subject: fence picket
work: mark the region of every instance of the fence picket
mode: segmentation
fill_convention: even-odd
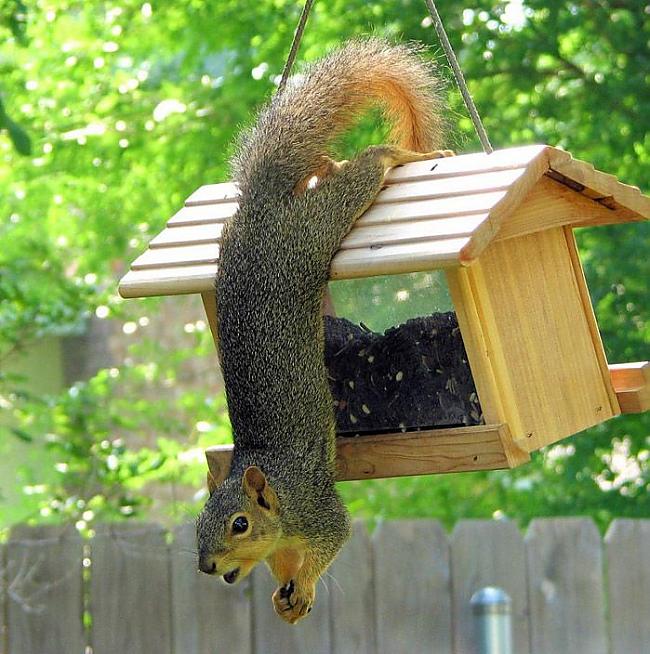
[[[454,651],[460,654],[478,654],[475,627],[476,622],[472,615],[470,600],[474,592],[486,586],[497,586],[506,591],[512,600],[513,649],[518,654],[529,654],[529,635],[525,545],[517,526],[511,522],[483,520],[466,520],[458,523],[453,531],[451,541],[452,596],[454,635]]]
[[[373,537],[377,650],[378,654],[393,654],[410,651],[440,654],[450,654],[452,650],[451,639],[450,577],[449,548],[447,538],[439,522],[410,520],[381,523]]]
[[[604,610],[601,540],[593,521],[586,518],[562,518],[558,519],[539,519],[532,522],[526,535],[531,635],[531,654],[555,654],[567,652],[574,654],[605,654],[607,650]]]
[[[195,528],[193,524],[186,524],[174,528],[174,541],[170,548],[171,564],[173,650],[175,654],[252,654],[251,613],[250,601],[251,589],[248,579],[233,587],[226,587],[221,580],[197,573],[197,557],[191,550],[195,548]]]
[[[371,544],[367,528],[363,522],[355,522],[352,537],[341,552],[330,569],[330,579],[331,595],[330,599],[331,615],[332,654],[374,654],[375,648],[374,630],[368,626],[374,624],[374,592]]]
[[[305,652],[312,654],[330,654],[329,584],[324,581],[318,582],[316,601],[312,612],[304,619],[295,625],[290,625],[281,620],[274,610],[271,598],[277,584],[265,566],[259,565],[255,570],[253,576],[253,591],[254,635],[255,651],[260,654],[264,653],[301,654]]]
[[[12,654],[32,654],[39,652],[50,654],[67,654],[85,651],[85,637],[82,619],[83,606],[82,583],[82,540],[74,527],[48,526],[29,527],[19,526],[12,529],[7,547],[7,572],[8,594],[7,609],[8,651]]]
[[[169,559],[165,533],[159,525],[145,524],[118,523],[111,525],[99,525],[91,544],[92,560],[90,590],[90,605],[92,613],[92,642],[94,654],[112,654],[119,652],[134,654],[171,654],[171,613]]]
[[[608,531],[605,539],[608,565],[608,574],[611,654],[628,654],[632,652],[645,652],[650,645],[650,554],[650,521],[646,520],[618,519],[613,522]]]

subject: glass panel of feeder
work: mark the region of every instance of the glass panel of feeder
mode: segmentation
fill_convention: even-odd
[[[367,433],[381,433],[482,424],[482,413],[443,271],[426,272],[331,282],[330,289],[336,317],[325,316],[325,352],[339,435],[352,435]]]

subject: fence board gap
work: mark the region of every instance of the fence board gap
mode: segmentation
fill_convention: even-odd
[[[255,641],[258,653],[301,654],[305,652],[312,654],[330,654],[331,650],[329,623],[330,585],[322,579],[317,585],[316,601],[312,612],[305,618],[293,626],[286,623],[276,614],[270,598],[278,585],[269,572],[265,565],[258,565],[253,574],[253,601]]]
[[[626,654],[646,651],[650,644],[650,520],[617,519],[611,524],[605,539],[607,558],[610,622],[611,654]]]
[[[171,612],[169,556],[164,531],[160,526],[153,524],[118,523],[111,525],[99,525],[91,542],[90,605],[92,616],[92,644],[94,654],[113,654],[118,651],[133,654],[171,654]]]
[[[438,522],[427,520],[407,520],[382,523],[373,536],[377,650],[378,654],[392,654],[409,651],[448,654],[452,653],[451,634],[450,578],[449,546],[446,535]]]
[[[374,594],[372,556],[370,538],[365,523],[358,521],[353,524],[353,532],[350,541],[346,544],[329,570],[330,587],[331,627],[332,654],[374,654],[375,650],[374,630],[370,626],[374,621]]]
[[[574,654],[606,654],[607,648],[604,614],[604,597],[601,540],[593,521],[587,518],[536,519],[531,523],[526,536],[531,636],[531,654],[556,654],[563,652]]]
[[[30,527],[21,525],[12,529],[7,546],[7,576],[8,592],[7,609],[8,651],[12,654],[33,654],[40,651],[49,654],[68,654],[72,652],[83,652],[86,644],[82,616],[83,611],[82,576],[82,540],[75,528],[71,526],[42,526]]]
[[[522,536],[514,523],[506,521],[482,520],[466,520],[458,523],[452,533],[451,542],[452,595],[454,642],[454,651],[460,654],[478,654],[474,619],[470,604],[473,593],[486,586],[496,586],[506,590],[512,601],[513,649],[518,654],[529,654],[529,635],[525,545]]]
[[[248,578],[233,587],[228,587],[218,578],[210,577],[197,571],[195,528],[194,524],[185,524],[174,528],[174,540],[170,547],[171,567],[173,653],[178,654],[213,654],[217,652],[232,654],[252,654],[251,613],[251,582]]]

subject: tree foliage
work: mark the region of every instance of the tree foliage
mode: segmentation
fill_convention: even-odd
[[[136,320],[154,307],[150,302],[121,303],[115,292],[116,278],[194,188],[203,183],[225,179],[232,137],[274,89],[302,6],[287,0],[234,1],[182,0],[175,2],[44,0],[0,0],[0,243],[0,360],[44,334],[77,329],[98,306],[106,318]],[[493,142],[498,147],[542,141],[560,146],[627,181],[650,191],[650,79],[650,13],[633,0],[531,0],[503,2],[476,0],[472,3],[447,2],[439,8]],[[161,371],[161,353],[154,349],[119,367],[117,378],[107,371],[55,398],[25,398],[20,380],[0,375],[2,406],[12,414],[13,436],[35,439],[33,446],[54,449],[59,466],[56,480],[41,493],[41,508],[69,506],[77,519],[98,503],[116,513],[137,511],[141,483],[163,470],[165,479],[186,477],[171,461],[178,461],[185,444],[170,446],[172,433],[191,433],[198,416],[227,430],[218,402],[196,393],[187,396],[188,410],[138,398],[123,418],[120,392],[144,393],[137,377],[149,366]],[[624,417],[540,453],[530,465],[513,472],[460,475],[345,485],[344,493],[353,511],[366,516],[435,515],[451,521],[461,516],[484,516],[500,511],[524,521],[537,514],[589,513],[604,523],[612,516],[648,512],[648,417]],[[647,224],[586,230],[578,235],[589,284],[610,361],[646,359],[650,332],[646,286],[650,275],[650,233]],[[432,45],[433,56],[443,64],[423,1],[334,0],[315,5],[299,56],[310,61],[348,37],[373,31],[397,39],[415,39]],[[452,145],[459,151],[478,149],[478,143],[451,80],[449,94]],[[168,439],[158,448],[138,451],[127,444],[152,419]],[[343,149],[354,150],[378,132],[366,126],[344,142]],[[162,366],[174,380],[177,361]],[[185,355],[198,356],[205,352],[205,343]],[[203,482],[197,470],[191,483]]]

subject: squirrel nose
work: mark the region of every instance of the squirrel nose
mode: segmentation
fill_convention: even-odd
[[[217,570],[216,562],[208,555],[201,555],[199,558],[199,570],[204,573],[211,575],[216,574],[216,568]]]

